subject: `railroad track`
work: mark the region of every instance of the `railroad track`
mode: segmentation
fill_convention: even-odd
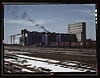
[[[90,59],[90,58],[96,58],[96,54],[95,54],[94,53],[92,54],[92,53],[87,53],[87,52],[59,52],[58,51],[56,52],[57,51],[49,52],[47,51],[45,52],[45,51],[44,52],[40,52],[39,54],[42,54],[43,55],[43,54],[48,54],[48,55],[53,54],[54,55],[55,54],[55,55],[60,55],[61,54],[63,56],[64,55],[65,56],[66,55],[75,57],[76,56],[76,57],[78,56],[78,57],[81,57],[82,56],[82,57],[86,57],[88,59],[89,58]],[[38,52],[27,52],[27,53],[24,53],[22,52],[23,54],[29,54],[32,55],[37,53],[38,54]],[[18,51],[18,53],[17,53],[17,51],[13,51],[13,54],[20,54],[21,53],[21,51]],[[20,53],[19,52],[20,52]]]
[[[50,52],[54,51],[56,52],[63,51],[61,52],[66,51],[72,51],[76,52],[74,51],[79,52],[88,52],[86,53],[90,52],[88,53],[96,52],[96,50],[94,49],[89,49],[83,48],[81,49],[77,48],[79,49],[75,48],[66,48],[68,47],[64,48],[58,47],[59,48],[49,47],[38,47],[26,46],[22,47],[24,46],[4,46],[5,49],[8,49],[11,50],[9,49],[14,50],[26,51],[24,50],[28,51],[32,52],[30,51],[35,52],[33,51],[37,52],[35,51],[39,52],[43,51],[41,52],[45,51],[48,52],[46,51]]]
[[[28,70],[38,72],[44,72],[42,71],[36,70],[36,69],[24,66],[14,63],[7,61],[3,61],[6,63],[14,65]]]
[[[77,64],[85,64],[87,63],[77,62],[69,61],[65,61],[53,59],[50,60],[53,60],[65,62]],[[92,66],[97,66],[94,64],[86,64]],[[23,55],[27,56],[32,57],[32,56],[24,54],[20,54]],[[42,57],[38,57],[36,58],[40,58]],[[31,59],[34,60],[36,59]],[[44,59],[46,59],[45,57]],[[18,56],[17,55],[17,57],[18,57]],[[38,60],[37,59],[37,61],[38,61]]]
[[[89,52],[88,50],[86,51],[82,51],[75,49],[77,50],[71,49],[73,50],[68,49],[64,49],[58,48],[54,49],[56,48],[46,48],[48,49],[44,48],[34,48],[34,51],[33,48],[29,48],[29,51],[28,49],[24,49],[23,51],[25,51],[26,50],[26,51],[31,53],[32,52],[46,53],[64,53],[68,54],[66,53],[70,54],[68,53],[75,54],[85,55],[83,54],[88,55],[96,55],[96,52]],[[20,49],[19,51],[21,52],[22,50]]]
[[[37,52],[39,51],[35,52],[30,52],[24,51],[26,52],[16,51],[12,51],[14,52],[9,53],[11,52],[6,52],[4,53],[15,54],[24,54],[32,56],[36,57],[34,56],[38,57],[42,57],[51,59],[64,60],[70,60],[84,62],[85,63],[96,64],[96,53],[95,55],[93,51],[93,53],[89,52],[75,52],[71,51],[67,52],[57,52],[59,51],[55,52],[57,51],[50,52],[46,51],[47,52],[43,51],[45,52]],[[74,57],[76,58],[73,58]]]
[[[47,63],[52,64],[61,65],[62,67],[69,68],[67,67],[73,68],[77,68],[75,69],[79,68],[83,69],[94,70],[95,72],[95,69],[91,68],[83,67],[79,65],[87,65],[82,63],[77,62],[77,63],[76,62],[66,61],[56,60],[59,61],[64,62],[77,64],[78,64],[78,66],[74,65],[68,65],[57,62],[57,63],[46,61],[34,59],[23,57],[18,56],[14,55],[16,56],[13,55],[13,57],[26,59],[38,61]],[[89,66],[94,66],[95,68],[95,65],[93,64],[86,64]],[[12,57],[10,56],[4,56],[10,58]],[[27,55],[29,57],[30,57],[32,56]],[[23,53],[23,55],[24,55],[24,54]],[[53,59],[52,58],[52,60],[53,60]],[[25,55],[25,56],[26,56],[26,55]]]
[[[44,62],[44,63],[48,63],[48,64],[55,64],[55,65],[60,65],[61,67],[68,68],[69,67],[69,68],[75,68],[76,70],[79,69],[79,68],[83,70],[87,69],[87,70],[92,70],[95,71],[95,68],[96,68],[95,59],[96,59],[96,52],[86,52],[86,51],[81,51],[80,53],[77,49],[75,51],[73,48],[72,50],[64,49],[64,48],[58,48],[58,49],[57,48],[45,48],[45,49],[44,48],[33,48],[33,49],[32,48],[31,49],[29,48],[29,49],[27,49],[27,50],[25,49],[25,50],[23,50],[22,51],[20,50],[20,51],[14,51],[12,52],[12,50],[9,50],[8,52],[4,52],[4,58],[12,58],[13,59],[13,57],[16,57],[16,58],[22,58],[22,59],[35,60],[35,61]],[[10,62],[9,61],[5,61],[6,63],[9,62],[9,64],[12,64],[26,69],[31,71],[35,71],[35,72],[45,72],[41,70],[41,71],[33,68],[30,68],[30,67],[23,66],[16,63]],[[24,56],[28,56],[28,57],[37,57],[37,58],[43,58],[46,59],[47,58],[47,59],[56,60],[56,61],[61,61],[58,63],[58,62],[55,63],[55,62],[43,61],[43,60],[31,59],[31,58],[21,57],[16,55],[24,55]],[[64,64],[62,62],[73,63],[73,64],[77,64],[77,65],[67,65],[67,64]],[[89,66],[90,68],[84,67],[86,65]],[[73,61],[79,61],[79,62],[73,62]],[[91,60],[92,62],[87,62]],[[67,60],[70,60],[70,61],[67,61]],[[74,57],[73,59],[72,57]],[[73,60],[72,62],[71,60]],[[24,52],[24,51],[26,51]],[[62,59],[62,58],[64,58]],[[81,61],[81,60],[83,60]],[[30,50],[29,49],[30,49]],[[34,50],[33,49],[34,49]],[[22,52],[23,51],[23,52]],[[58,58],[59,57],[59,58]],[[66,61],[65,61],[66,60]],[[83,67],[82,67],[83,66]],[[31,70],[32,69],[32,70]]]

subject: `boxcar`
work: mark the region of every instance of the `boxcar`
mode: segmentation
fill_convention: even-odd
[[[64,42],[59,42],[59,46],[62,47],[64,46]]]
[[[51,42],[50,45],[53,46],[54,46],[54,42]]]
[[[56,47],[58,46],[58,42],[51,42],[51,46]]]
[[[88,48],[92,47],[92,43],[89,41],[87,42],[85,42],[85,47],[90,47]]]
[[[71,42],[71,47],[84,47],[84,42]]]
[[[70,47],[70,42],[65,42],[65,46],[68,47]]]
[[[96,48],[96,41],[92,41],[91,43],[92,47]]]
[[[59,47],[58,46],[58,42],[55,42],[55,46]]]

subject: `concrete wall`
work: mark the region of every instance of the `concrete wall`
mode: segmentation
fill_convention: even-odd
[[[84,22],[78,22],[80,23],[70,24],[68,26],[68,33],[71,34],[76,34],[77,40],[78,41],[82,41],[82,42],[86,41],[86,23]]]

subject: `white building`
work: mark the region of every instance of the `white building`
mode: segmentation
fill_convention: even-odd
[[[17,35],[13,35],[9,37],[9,42],[8,40],[9,44],[20,44],[20,40],[21,34],[15,34]]]
[[[86,41],[86,23],[84,22],[78,22],[80,23],[69,24],[68,27],[68,33],[71,34],[75,34],[77,39],[77,41],[82,41],[82,42]]]

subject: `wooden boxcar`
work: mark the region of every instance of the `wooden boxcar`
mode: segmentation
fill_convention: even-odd
[[[51,46],[56,47],[58,47],[58,42],[51,42]]]
[[[96,48],[96,41],[92,41],[92,43],[91,43],[93,48]]]
[[[71,47],[84,47],[84,42],[71,42]]]
[[[64,42],[59,42],[59,46],[62,47],[64,46]]]
[[[88,48],[92,47],[92,43],[89,41],[87,42],[85,42],[85,47],[89,47]]]
[[[65,46],[68,47],[70,47],[70,42],[65,42]]]

